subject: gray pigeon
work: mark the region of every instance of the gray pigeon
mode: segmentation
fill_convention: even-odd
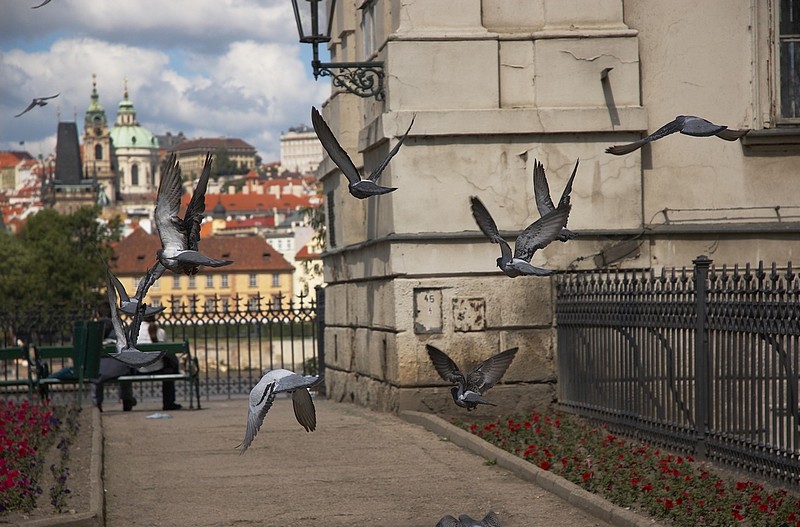
[[[451,394],[456,405],[465,408],[469,411],[476,408],[480,404],[496,405],[486,400],[482,396],[502,378],[519,349],[515,347],[497,354],[484,361],[465,375],[461,372],[456,364],[447,354],[433,346],[428,344],[426,348],[431,362],[442,379],[457,385],[451,388]]]
[[[58,93],[52,96],[37,98],[32,99],[31,103],[27,107],[27,108],[20,113],[14,116],[15,118],[19,117],[32,109],[36,106],[44,106],[48,104],[48,100],[58,97],[61,93]]]
[[[679,115],[672,121],[663,126],[653,133],[639,140],[626,145],[617,145],[606,148],[606,152],[615,155],[624,155],[630,153],[648,143],[677,132],[690,136],[703,137],[716,136],[727,141],[735,141],[747,134],[750,129],[735,130],[729,129],[723,125],[718,125],[699,117]]]
[[[386,194],[397,189],[379,186],[376,182],[391,159],[399,150],[414,123],[414,117],[408,129],[388,155],[371,173],[367,179],[362,179],[358,170],[346,152],[341,146],[317,109],[312,106],[311,116],[314,129],[322,145],[336,165],[340,168],[349,181],[348,190],[355,198],[362,199],[375,195]]]
[[[465,514],[460,515],[458,519],[457,519],[450,515],[447,515],[441,518],[435,527],[502,527],[498,517],[494,512],[490,512],[481,520],[476,520]]]
[[[143,298],[142,293],[146,294],[146,289],[142,287],[142,283],[147,283],[150,279],[152,273],[152,269],[150,269],[144,280],[141,282],[136,295],[132,298],[130,298],[123,285],[119,279],[114,274],[109,271],[108,275],[118,295],[120,303],[119,308],[121,311],[129,315],[135,315],[138,309],[139,305]],[[154,315],[164,311],[166,306],[156,307],[150,305],[146,305],[143,315],[145,317]]]
[[[32,9],[36,9],[42,7],[47,4],[50,3],[51,0],[44,0],[43,2],[35,6],[32,6]]]
[[[240,454],[244,453],[253,441],[274,401],[276,394],[284,392],[288,392],[292,394],[293,407],[296,419],[308,432],[314,431],[316,427],[316,416],[314,404],[308,389],[323,380],[320,376],[304,376],[285,369],[276,369],[272,370],[265,370],[261,379],[251,391],[249,397],[249,409],[246,430],[243,441],[237,448],[241,447]]]
[[[530,260],[536,251],[543,248],[559,237],[566,224],[571,207],[570,203],[560,203],[558,207],[527,227],[516,239],[513,257],[509,245],[499,234],[496,224],[488,211],[483,204],[477,197],[473,196],[471,200],[472,213],[480,229],[492,243],[498,243],[501,248],[501,257],[497,259],[497,266],[508,276],[513,278],[523,275],[547,276],[553,274],[553,270],[536,267],[530,264]]]
[[[117,307],[117,296],[116,289],[113,283],[116,279],[110,269],[107,269],[107,282],[108,298],[111,310],[111,319],[116,337],[116,353],[110,353],[109,356],[126,364],[136,368],[147,366],[156,362],[163,357],[165,351],[144,352],[135,348],[142,319],[147,306],[143,302],[139,304],[127,332],[120,317]]]
[[[182,191],[181,168],[173,152],[161,168],[161,179],[159,185],[154,216],[163,247],[157,253],[159,264],[177,274],[195,275],[201,266],[219,267],[231,264],[231,261],[210,258],[198,252],[198,244],[200,237],[200,227],[205,209],[205,193],[211,169],[212,159],[210,152],[206,157],[202,172],[183,219],[178,217]],[[160,266],[155,266],[151,278],[153,282],[165,272]]]
[[[546,177],[543,165],[537,160],[534,162],[533,181],[535,198],[538,210],[541,216],[543,216],[556,209],[550,195],[549,186]],[[559,204],[569,204],[573,181],[577,171],[579,159],[562,193]],[[558,238],[560,241],[565,242],[576,237],[578,235],[566,228],[562,228]]]

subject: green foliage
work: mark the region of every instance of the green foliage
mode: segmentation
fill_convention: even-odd
[[[12,308],[18,312],[44,305],[63,305],[84,306],[96,304],[104,287],[106,263],[112,255],[111,242],[119,237],[119,221],[115,220],[106,224],[98,222],[99,207],[84,207],[71,214],[63,215],[53,209],[45,209],[29,217],[20,233],[15,236],[3,233],[0,237],[0,256],[4,264],[4,271],[0,277],[0,310]]]
[[[238,163],[232,160],[227,149],[225,148],[220,148],[214,151],[211,172],[211,177],[215,179],[222,175],[248,174],[247,168],[238,166]]]
[[[326,234],[325,211],[321,205],[316,207],[306,207],[301,210],[301,214],[305,217],[310,227],[314,230],[314,234],[312,238],[313,242],[324,251],[326,247]],[[313,275],[322,276],[323,272],[323,266],[321,262],[316,261],[303,260],[301,264],[305,273],[309,275]]]

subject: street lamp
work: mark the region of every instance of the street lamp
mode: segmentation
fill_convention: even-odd
[[[336,0],[329,0],[329,8],[324,21],[324,32],[320,30],[319,4],[322,0],[291,0],[297,25],[300,43],[311,43],[313,47],[312,67],[315,80],[320,76],[330,76],[335,87],[343,88],[350,93],[363,97],[369,97],[373,96],[378,100],[384,100],[383,85],[384,74],[382,61],[350,62],[324,63],[319,60],[318,47],[320,43],[326,43],[330,41],[331,28]]]

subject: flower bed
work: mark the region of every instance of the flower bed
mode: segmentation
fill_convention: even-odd
[[[572,415],[541,415],[533,412],[530,416],[478,423],[454,422],[478,436],[621,506],[639,510],[659,519],[665,519],[677,526],[720,526],[736,524],[758,526],[800,526],[800,498],[783,489],[769,490],[759,483],[720,477],[690,456],[675,455],[643,443],[624,440],[612,434],[604,427],[594,426]]]
[[[64,509],[70,491],[67,487],[69,450],[71,440],[77,432],[77,415],[80,410],[75,407],[50,407],[25,400],[20,403],[9,401],[0,401],[0,514],[16,511],[29,512],[38,506],[37,500],[43,493],[42,485],[45,480],[44,465],[49,452],[55,444],[58,452],[50,468],[56,483],[48,489],[51,504],[58,513]]]

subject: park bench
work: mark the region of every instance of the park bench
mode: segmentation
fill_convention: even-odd
[[[177,355],[181,370],[177,373],[139,373],[131,375],[125,375],[106,382],[113,382],[128,381],[132,382],[163,381],[184,381],[189,383],[189,408],[193,409],[196,400],[197,409],[201,409],[200,396],[199,367],[197,358],[192,355],[188,341],[150,343],[139,343],[135,347],[142,351],[163,351]],[[116,352],[114,344],[108,344],[104,346],[105,353]]]
[[[99,322],[89,321],[77,321],[74,326],[73,333],[73,341],[71,345],[46,346],[33,346],[36,369],[35,385],[42,398],[47,398],[51,388],[60,387],[77,388],[80,403],[82,403],[85,384],[96,374],[99,363],[99,354],[102,347],[102,326]],[[69,366],[72,368],[71,375],[54,378],[47,376]]]
[[[13,346],[15,347],[0,348],[0,393],[7,394],[22,392],[21,388],[25,388],[29,395],[33,394],[35,382],[32,370],[29,361],[28,348],[21,346]],[[23,367],[22,362],[26,365]]]

